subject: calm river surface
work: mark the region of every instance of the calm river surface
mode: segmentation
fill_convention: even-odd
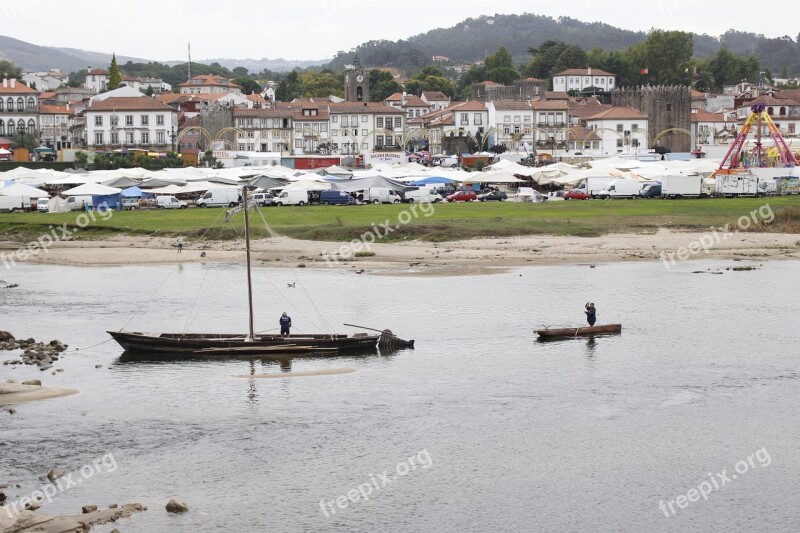
[[[10,500],[42,487],[38,478],[55,466],[69,473],[113,453],[115,464],[59,495],[40,510],[52,514],[80,512],[81,505],[142,502],[150,509],[115,525],[125,532],[389,531],[393,532],[594,531],[799,531],[800,461],[800,360],[798,353],[798,262],[768,262],[755,271],[702,276],[691,271],[750,264],[712,261],[685,263],[667,270],[659,263],[524,268],[491,276],[440,278],[381,277],[338,271],[259,269],[256,275],[257,330],[274,329],[281,311],[291,313],[297,333],[323,328],[320,314],[338,331],[345,322],[390,329],[417,342],[417,348],[390,355],[293,360],[291,371],[356,369],[348,374],[253,380],[234,375],[287,372],[289,365],[263,359],[177,362],[125,361],[115,343],[70,353],[55,365],[66,370],[55,377],[31,367],[0,366],[0,379],[42,379],[46,386],[80,389],[80,395],[16,406],[16,416],[0,411],[0,482],[20,483]],[[75,349],[106,341],[106,329],[149,331],[244,331],[246,324],[243,268],[229,265],[144,266],[93,268],[22,265],[0,276],[19,288],[0,291],[0,329],[39,340],[61,339]],[[600,323],[623,322],[622,336],[537,344],[531,329],[541,325],[581,324],[583,303],[595,301]],[[188,502],[190,513],[168,516],[163,506],[173,496]],[[345,500],[361,484],[369,499]],[[698,502],[698,485],[708,493]]]

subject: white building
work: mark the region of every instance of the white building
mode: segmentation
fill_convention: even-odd
[[[405,112],[380,103],[330,103],[328,107],[330,122],[330,140],[340,154],[357,154],[379,150],[401,150],[404,144],[403,139],[406,116]],[[295,148],[297,148],[298,139],[295,139]]]
[[[489,126],[495,129],[491,145],[501,145],[512,151],[518,151],[533,147],[535,142],[535,133],[533,128],[534,120],[534,112],[530,102],[524,101],[487,101]]]
[[[90,149],[99,150],[128,149],[132,148],[163,152],[172,149],[172,135],[178,132],[178,111],[151,97],[142,96],[140,97],[114,97],[94,102],[85,112],[86,143]]]
[[[64,85],[68,80],[68,76],[61,75],[60,72],[48,73],[50,72],[40,72],[36,73],[27,73],[22,76],[22,80],[30,87],[35,87],[38,91],[43,92],[52,91]]]
[[[104,69],[93,69],[89,67],[85,79],[84,87],[97,93],[100,93],[107,90],[109,79],[109,72]]]
[[[421,97],[424,102],[429,105],[431,111],[435,111],[445,109],[451,105],[451,99],[441,92],[437,91],[423,91]]]
[[[57,150],[72,148],[74,144],[71,128],[73,124],[74,108],[71,108],[70,104],[62,105],[49,105],[41,104],[40,109],[40,143]]]
[[[647,115],[631,107],[612,107],[586,120],[588,130],[594,130],[601,140],[601,152],[605,154],[628,153],[635,153],[640,149],[647,149],[649,145],[648,138],[649,119]]]
[[[691,123],[692,127],[692,132],[697,144],[713,145],[724,144],[728,144],[735,138],[738,124],[735,118],[729,117],[727,112],[712,113],[702,109],[692,109]]]
[[[611,92],[616,86],[616,75],[597,69],[587,68],[589,69],[569,69],[554,75],[553,80],[553,88],[554,92],[582,91],[591,88],[597,88],[603,92]]]
[[[569,100],[540,100],[532,103],[532,107],[534,112],[534,122],[536,145],[542,148],[549,148],[552,150],[565,148],[568,139],[569,117]]]
[[[235,126],[240,133],[237,134],[237,148],[242,151],[268,152],[290,154],[294,143],[293,137],[295,132],[293,120],[294,110],[288,108],[270,109],[263,108],[259,109],[235,108],[233,114]]]
[[[241,86],[240,86],[221,76],[213,75],[199,75],[193,77],[186,82],[179,84],[181,94],[217,94],[228,93],[241,94]]]
[[[25,133],[35,135],[38,141],[39,119],[39,105],[38,98],[40,93],[16,79],[3,79],[0,85],[0,137],[12,138],[19,133]]]

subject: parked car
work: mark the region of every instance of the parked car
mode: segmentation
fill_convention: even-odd
[[[179,200],[174,196],[157,196],[156,200],[156,204],[158,208],[165,209],[184,209],[188,207],[187,202]]]
[[[477,195],[474,191],[470,190],[460,190],[446,197],[446,202],[469,202],[477,200]]]
[[[268,193],[255,193],[250,195],[249,194],[249,199],[254,203],[260,206],[265,207],[273,205],[272,196]]]
[[[487,201],[505,201],[508,197],[506,193],[501,191],[493,191],[479,195],[477,199],[482,202]]]
[[[459,161],[458,156],[454,155],[453,156],[443,155],[434,155],[432,159],[432,164],[435,166],[439,166],[449,168],[454,168],[459,166]]]
[[[563,194],[564,200],[586,200],[590,198],[590,196],[585,189],[571,189]]]
[[[121,200],[122,210],[135,210],[140,208],[140,198],[136,197],[123,197]]]

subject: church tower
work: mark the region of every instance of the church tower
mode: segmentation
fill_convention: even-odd
[[[357,53],[354,60],[354,68],[348,69],[345,75],[345,98],[347,102],[369,102],[369,73],[363,67]]]

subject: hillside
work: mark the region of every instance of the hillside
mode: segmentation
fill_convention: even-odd
[[[304,69],[322,65],[330,61],[330,58],[326,59],[305,61],[301,60],[271,59],[266,58],[258,59],[248,59],[217,58],[213,59],[205,59],[197,60],[196,62],[208,65],[216,63],[231,70],[237,67],[246,67],[250,73],[257,73],[266,70],[274,72],[288,72],[297,68]],[[185,62],[185,60],[166,63],[171,65]]]
[[[42,71],[57,68],[66,73],[77,71],[89,67],[104,66],[110,64],[111,58],[111,53],[100,53],[68,48],[57,48],[40,46],[6,36],[0,36],[0,59],[8,60],[17,65],[26,71]],[[117,55],[118,61],[125,62],[129,60],[136,62],[142,60],[137,58]]]

